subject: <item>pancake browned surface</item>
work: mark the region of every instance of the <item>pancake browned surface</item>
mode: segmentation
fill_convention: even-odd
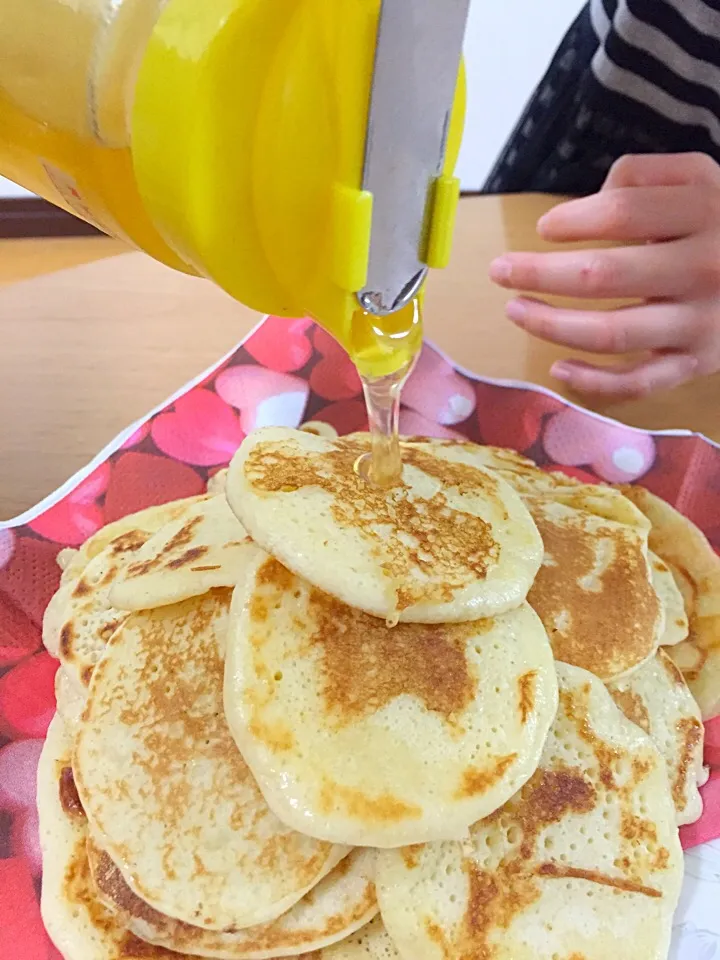
[[[559,485],[539,495],[543,498],[558,502],[579,511],[634,528],[646,542],[650,529],[650,523],[641,511],[617,488],[602,484],[582,484],[578,483],[572,486]]]
[[[151,535],[168,523],[181,516],[188,507],[204,499],[206,494],[148,507],[107,524],[86,540],[78,550],[72,561],[63,572],[63,580],[77,578],[88,563],[111,543],[126,534],[139,530]]]
[[[447,461],[440,453],[409,446],[403,449],[403,483],[388,491],[378,490],[357,475],[353,466],[369,449],[367,441],[357,438],[331,440],[289,429],[267,428],[247,437],[231,465],[226,489],[229,503],[254,540],[291,570],[346,604],[392,621],[433,622],[465,621],[506,611],[523,602],[542,558],[542,544],[531,518],[516,492],[497,476],[474,466]]]
[[[475,825],[466,843],[438,843],[378,853],[378,893],[384,923],[404,960],[552,960],[581,957],[585,960],[658,960],[667,956],[673,916],[682,883],[683,862],[664,762],[650,739],[620,713],[602,684],[587,672],[558,663],[561,691],[558,715],[547,742],[539,769],[518,795],[494,815]]]
[[[134,528],[112,541],[88,563],[80,577],[68,592],[65,610],[66,618],[60,630],[59,659],[68,677],[84,696],[87,691],[96,665],[103,655],[110,639],[127,618],[127,613],[112,606],[110,600],[111,586],[125,565],[129,563],[150,536],[144,531]]]
[[[190,953],[223,960],[269,960],[321,948],[344,939],[367,924],[378,912],[374,881],[375,869],[375,852],[370,850],[355,850],[300,901],[274,922],[231,933],[202,930],[160,914],[131,892],[115,863],[90,840],[88,844],[89,863],[99,898],[126,928],[144,940],[185,954]]]
[[[108,524],[93,535],[69,558],[69,562],[64,566],[60,586],[46,608],[43,621],[43,643],[52,656],[59,657],[62,628],[75,610],[73,599],[76,589],[82,581],[83,575],[91,562],[113,544],[137,545],[133,549],[139,549],[143,542],[163,526],[181,516],[188,508],[205,498],[194,497],[149,508]]]
[[[38,806],[40,822],[40,839],[43,857],[43,874],[41,904],[42,918],[50,938],[66,960],[178,960],[178,956],[160,948],[150,947],[122,928],[113,915],[98,903],[86,855],[87,821],[74,789],[70,763],[71,742],[58,715],[51,723],[38,767]]]
[[[699,707],[693,698],[681,673],[666,652],[660,649],[654,658],[629,677],[610,685],[609,690],[618,706],[629,719],[643,729],[655,742],[666,762],[678,824],[694,823],[701,816],[703,807],[698,785],[705,782],[705,771],[703,765],[703,729]]]
[[[235,592],[226,666],[225,709],[230,728],[272,809],[283,821],[298,829],[330,841],[384,847],[464,835],[469,825],[507,800],[533,773],[556,708],[557,686],[552,653],[542,624],[527,604],[493,619],[450,625],[401,624],[390,628],[382,621],[346,606],[300,579],[257,547],[245,579]]]
[[[157,608],[203,594],[214,588],[234,586],[242,574],[244,547],[249,540],[243,527],[235,517],[223,494],[201,500],[193,505],[179,518],[163,527],[141,546],[112,583],[109,598],[112,605],[118,609],[132,611]]]
[[[651,582],[645,535],[636,529],[548,499],[530,498],[528,504],[542,536],[545,548],[545,558],[528,598],[546,626],[556,659],[588,670],[606,682],[630,673],[649,659],[656,651],[663,628],[663,610]]]
[[[578,485],[579,481],[560,472],[543,470],[532,460],[510,449],[476,444],[470,441],[441,439],[422,437],[403,437],[404,444],[436,451],[442,448],[445,456],[450,459],[473,466],[478,466],[498,474],[518,492],[523,495],[538,495]]]
[[[202,960],[199,954],[181,954],[143,941],[126,928],[117,913],[102,905],[92,876],[87,853],[88,839],[87,820],[74,787],[70,763],[71,742],[58,716],[51,724],[41,758],[38,773],[38,799],[41,843],[43,855],[42,917],[49,935],[66,960]],[[300,955],[297,960],[398,960],[380,921],[374,921],[334,946]],[[288,913],[303,917],[303,903],[305,914],[315,916],[310,895]],[[357,858],[372,856],[370,852],[358,852]],[[286,951],[279,951],[276,956],[288,955]],[[358,910],[362,898],[357,898]]]
[[[300,899],[338,862],[344,851],[290,831],[272,815],[230,735],[222,711],[223,656],[231,591],[221,590],[177,605],[132,615],[112,639],[95,673],[77,739],[73,764],[77,786],[97,841],[119,867],[133,892],[162,913],[210,930],[236,929],[274,920]]]
[[[689,635],[686,641],[670,649],[669,653],[682,672],[700,706],[704,719],[708,720],[720,714],[720,560],[705,536],[694,524],[668,504],[641,487],[627,487],[622,490],[648,518],[652,526],[649,543],[652,550],[669,566],[684,597],[689,619]]]

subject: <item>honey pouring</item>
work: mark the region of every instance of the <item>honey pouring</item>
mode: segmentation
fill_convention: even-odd
[[[246,306],[280,317],[312,316],[347,349],[362,378],[373,439],[372,461],[360,470],[380,487],[397,483],[401,469],[397,430],[401,389],[422,346],[422,305],[428,269],[447,265],[460,186],[453,174],[461,140],[465,101],[461,53],[470,0],[167,0],[6,0],[0,6],[0,173],[172,267],[210,279]]]

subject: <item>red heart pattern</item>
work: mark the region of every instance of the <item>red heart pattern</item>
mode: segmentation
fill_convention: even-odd
[[[197,495],[204,491],[205,484],[201,475],[185,464],[156,454],[132,451],[121,455],[116,461],[105,499],[105,510],[106,522],[110,523],[133,512],[173,500]]]
[[[173,412],[159,414],[153,421],[151,427],[152,438],[159,450],[176,460],[194,465],[207,467],[225,463],[230,460],[244,438],[237,416],[221,397],[207,389],[197,389],[176,401]]]
[[[467,420],[475,410],[476,401],[475,392],[471,383],[457,372],[443,356],[429,345],[425,345],[410,378],[403,391],[403,403],[412,410],[439,425],[447,427],[453,427]]]
[[[214,384],[218,394],[225,402],[239,411],[241,428],[245,434],[264,426],[277,426],[298,427],[302,422],[310,391],[307,381],[297,377],[259,367],[237,366],[226,369],[218,376]]]
[[[705,760],[706,764],[713,768],[720,770],[720,717],[705,724]]]
[[[22,661],[0,678],[0,730],[6,735],[18,738],[40,738],[44,737],[55,710],[54,682],[59,663],[46,652],[42,651],[34,656]]]
[[[34,796],[37,761],[54,704],[55,662],[40,648],[42,614],[60,579],[56,558],[60,546],[76,546],[104,524],[146,507],[203,492],[209,476],[226,465],[248,431],[265,424],[298,425],[303,419],[326,421],[341,433],[368,429],[360,381],[346,354],[330,336],[307,320],[267,319],[232,357],[140,427],[83,481],[25,526],[0,529],[0,736],[10,740],[0,747],[0,846],[7,858],[0,857],[0,960],[63,960],[43,931],[34,882],[41,869]],[[572,408],[561,399],[542,392],[502,386],[466,376],[430,347],[425,348],[405,391],[400,427],[406,434],[468,439],[511,447],[534,457],[545,469],[561,470],[581,481],[642,482],[690,516],[720,549],[720,451],[700,438],[655,436],[626,428]],[[704,792],[706,812],[699,824],[683,828],[682,841],[686,848],[720,836],[720,722],[706,725],[706,760],[714,769]]]
[[[354,398],[362,393],[362,384],[355,368],[345,350],[328,334],[322,328],[316,327],[313,334],[313,342],[320,355],[320,359],[315,364],[310,374],[309,384],[314,393],[325,400],[336,402]]]
[[[491,384],[477,383],[475,387],[476,393],[476,415],[482,442],[494,446],[508,446],[522,453],[528,453],[542,433],[543,424],[549,415],[564,409],[564,405],[560,399],[540,392],[533,394],[530,403],[527,391],[513,388],[499,388]]]
[[[41,919],[39,904],[36,898],[32,873],[29,865],[25,858],[16,856],[0,861],[0,916],[3,920],[0,924],[0,956],[5,960],[46,960],[50,955],[50,944]]]
[[[284,318],[270,317],[249,337],[244,346],[246,351],[260,366],[279,373],[288,373],[300,370],[310,361],[313,351],[307,332],[312,325],[308,319],[288,320]]]
[[[35,808],[37,787],[37,767],[43,743],[42,739],[13,741],[0,748],[0,810],[26,811]]]
[[[647,433],[593,417],[582,411],[568,408],[557,413],[547,425],[543,439],[544,448],[550,459],[560,464],[577,467],[589,465],[599,478],[612,483],[633,483],[649,472],[655,459],[656,451],[654,439]]]
[[[34,531],[54,542],[71,546],[79,546],[104,524],[103,511],[97,500],[106,490],[110,475],[110,466],[105,462],[79,484],[68,496],[47,510],[29,525]]]

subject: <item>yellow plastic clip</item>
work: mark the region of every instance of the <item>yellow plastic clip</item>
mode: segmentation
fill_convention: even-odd
[[[425,263],[432,269],[443,269],[448,266],[451,255],[454,230],[460,195],[460,180],[455,177],[444,175],[435,180],[432,213]]]

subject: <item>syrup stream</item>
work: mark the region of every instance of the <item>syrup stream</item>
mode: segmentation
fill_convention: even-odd
[[[363,387],[368,414],[372,444],[371,453],[361,458],[357,466],[358,474],[379,489],[389,489],[399,484],[402,477],[402,464],[399,440],[399,420],[401,391],[411,372],[414,363],[410,362],[393,374],[377,378],[362,377]]]

